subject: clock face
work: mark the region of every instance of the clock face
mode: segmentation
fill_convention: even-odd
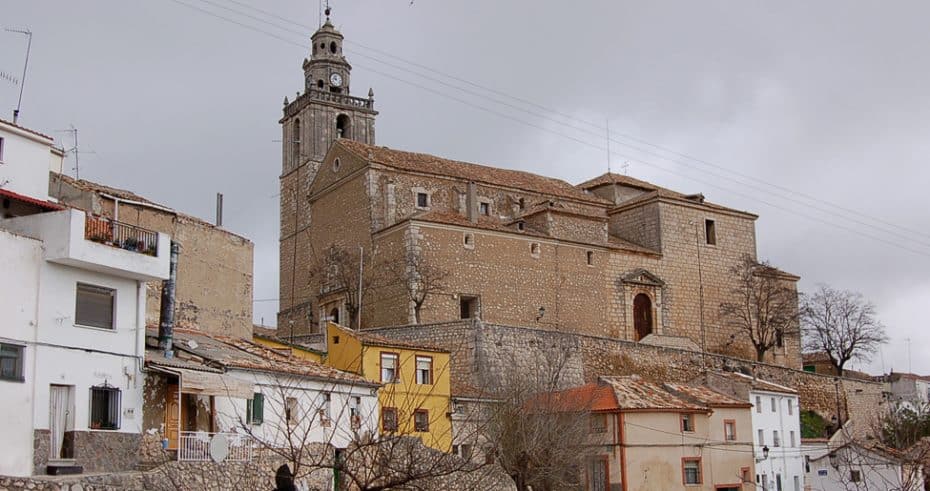
[[[341,75],[338,73],[332,73],[330,77],[331,86],[332,85],[336,87],[340,87],[341,86],[343,81]]]

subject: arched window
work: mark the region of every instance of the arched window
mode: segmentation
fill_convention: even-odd
[[[330,52],[334,54],[338,53],[337,52],[337,45],[335,41],[334,41],[330,43]]]
[[[292,129],[291,142],[291,147],[292,157],[294,161],[295,165],[299,164],[300,150],[300,119],[295,119]]]
[[[324,81],[321,79],[317,81],[317,86],[319,89],[323,89],[324,87]]]
[[[330,312],[329,317],[331,322],[338,324],[339,324],[339,309],[338,307],[334,307]]]
[[[653,332],[653,322],[652,303],[650,297],[643,293],[634,296],[633,307],[634,325],[636,337],[636,341],[640,341],[645,337]]]
[[[336,122],[337,138],[351,138],[351,121],[349,117],[345,114],[341,114],[337,117]]]

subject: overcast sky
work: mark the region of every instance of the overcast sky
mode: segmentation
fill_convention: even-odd
[[[862,292],[875,302],[892,340],[867,368],[917,372],[930,373],[930,338],[926,310],[930,301],[930,214],[926,188],[930,180],[930,58],[927,2],[697,2],[422,0],[334,1],[333,21],[345,36],[354,96],[376,91],[377,144],[545,174],[577,183],[607,170],[606,122],[610,121],[612,168],[652,182],[687,193],[702,192],[711,201],[757,213],[758,255],[801,277],[803,291],[821,283]],[[273,324],[277,308],[279,139],[282,99],[302,89],[301,64],[320,15],[317,2],[292,0],[0,1],[3,27],[28,27],[34,34],[20,122],[72,146],[67,133],[56,132],[74,124],[80,136],[80,177],[131,190],[185,212],[213,220],[215,192],[225,193],[225,227],[255,242],[255,320]],[[0,71],[20,78],[25,49],[25,36],[0,31]],[[0,77],[0,109],[7,120],[16,103],[19,87]],[[625,136],[673,150],[673,155]]]

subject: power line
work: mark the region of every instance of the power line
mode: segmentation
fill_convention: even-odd
[[[640,162],[662,171],[719,189],[813,221],[851,232],[894,247],[919,255],[930,257],[930,252],[916,249],[872,235],[865,233],[859,229],[846,226],[763,200],[689,175],[683,175],[679,171],[666,168],[652,162],[627,154],[620,155]],[[599,150],[605,150],[605,148],[573,136],[556,131],[471,102],[373,68],[356,64],[372,72],[383,76],[460,103],[530,127],[556,135]],[[196,10],[208,15],[272,37],[296,46],[308,49],[305,44],[296,42],[259,28],[187,3],[180,0],[170,0],[176,3]],[[813,208],[885,233],[891,233],[929,248],[929,244],[871,224],[819,208]],[[297,32],[222,5],[226,9],[292,33]],[[576,127],[537,113],[531,113],[579,131],[585,131]],[[704,171],[705,173],[743,185],[747,184],[726,176]],[[784,200],[807,207],[812,205],[788,198],[779,197]],[[377,59],[386,65],[417,75],[417,73]],[[638,150],[643,151],[626,143],[611,139],[610,141]],[[509,107],[526,112],[527,110],[505,103]],[[652,154],[667,160],[676,161],[654,153]],[[440,82],[449,87],[465,90],[446,83]],[[201,0],[212,4],[210,0]],[[890,226],[901,227],[885,223]]]
[[[504,97],[583,124],[599,132],[607,130],[609,134],[615,134],[621,137],[706,166],[710,166],[769,187],[852,214],[856,217],[863,217],[912,234],[930,238],[930,232],[902,226],[826,200],[774,183],[769,182],[709,161],[623,133],[609,132],[606,126],[583,119],[534,102],[430,67],[385,51],[350,40],[344,40],[345,43],[382,55],[479,89]],[[311,28],[306,25],[276,14],[247,4],[238,0],[229,0],[233,3],[306,30]],[[301,35],[306,33],[291,30],[270,22],[250,16],[255,19],[278,28]],[[650,154],[685,165],[687,163],[649,152]],[[356,51],[356,54],[381,63],[387,63]],[[613,140],[608,137],[610,141],[633,148],[638,148]],[[546,117],[546,115],[519,109],[534,115]],[[440,82],[447,86],[461,90],[461,88]]]

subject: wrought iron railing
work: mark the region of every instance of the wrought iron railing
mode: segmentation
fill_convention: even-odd
[[[211,461],[218,462],[251,462],[253,454],[253,441],[249,436],[233,433],[216,433],[197,431],[183,431],[179,433],[178,450],[178,461],[201,462]]]
[[[158,240],[158,233],[147,229],[105,218],[87,216],[85,224],[85,239],[123,249],[152,256],[157,256]]]

